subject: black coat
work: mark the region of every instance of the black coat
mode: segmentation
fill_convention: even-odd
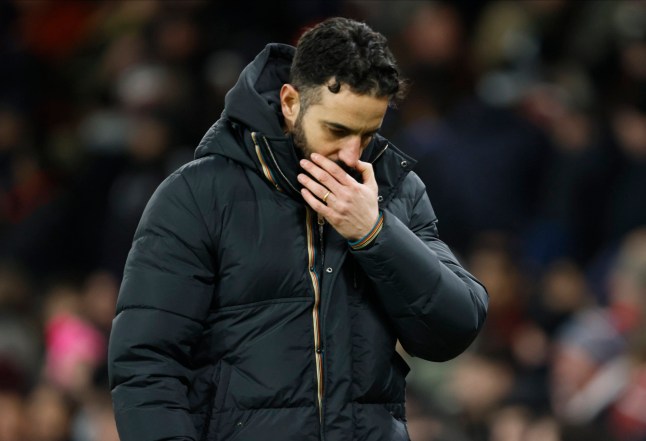
[[[373,243],[364,249],[355,250],[327,224],[321,226],[298,192],[298,158],[290,141],[281,131],[277,91],[286,80],[294,48],[275,44],[268,46],[243,72],[238,82],[226,97],[224,115],[206,134],[196,152],[196,159],[167,178],[153,195],[143,215],[127,261],[110,342],[110,378],[117,423],[122,441],[163,439],[239,441],[338,440],[407,441],[404,411],[405,377],[409,368],[395,350],[397,339],[410,354],[430,360],[443,361],[460,354],[474,340],[486,316],[487,295],[483,287],[461,267],[446,245],[438,239],[435,216],[421,180],[410,171],[414,161],[381,138],[373,140],[362,158],[373,162],[385,224]]]

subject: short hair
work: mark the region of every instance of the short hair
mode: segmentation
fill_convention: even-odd
[[[327,88],[333,93],[338,93],[342,84],[347,84],[352,92],[359,94],[367,94],[379,97],[388,97],[392,106],[405,97],[407,82],[402,78],[395,59],[388,47],[386,38],[381,34],[374,31],[366,24],[342,17],[334,17],[320,23],[305,32],[298,41],[290,72],[290,83],[301,93],[304,107],[319,99],[318,94],[313,93],[318,87],[333,81]]]

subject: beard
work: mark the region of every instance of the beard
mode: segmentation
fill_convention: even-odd
[[[292,130],[291,134],[294,146],[295,146],[298,156],[306,159],[311,160],[311,156],[315,151],[308,142],[302,123],[304,113],[302,110],[297,117]],[[362,182],[361,174],[355,169],[351,167],[339,160],[334,160],[334,162],[353,178],[358,182]]]

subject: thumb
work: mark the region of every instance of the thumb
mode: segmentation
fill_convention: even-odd
[[[371,184],[376,186],[376,182],[373,168],[372,164],[368,162],[364,162],[359,160],[355,168],[361,174],[362,178],[364,184]]]

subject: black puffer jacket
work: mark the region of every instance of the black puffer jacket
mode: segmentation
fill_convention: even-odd
[[[321,225],[298,193],[298,159],[290,142],[281,131],[277,91],[286,80],[294,48],[272,43],[243,72],[236,86],[227,94],[224,116],[209,130],[197,150],[196,159],[167,178],[152,197],[141,220],[126,265],[110,342],[110,378],[117,422],[122,441],[167,440],[269,441],[346,440],[395,441],[408,440],[404,412],[404,387],[408,367],[395,350],[397,339],[410,354],[439,362],[456,356],[470,344],[485,320],[487,292],[459,263],[437,235],[436,219],[422,183],[410,170],[414,161],[381,138],[372,142],[362,156],[373,163],[379,187],[380,207],[384,214],[384,227],[370,247],[355,251],[328,224]]]

